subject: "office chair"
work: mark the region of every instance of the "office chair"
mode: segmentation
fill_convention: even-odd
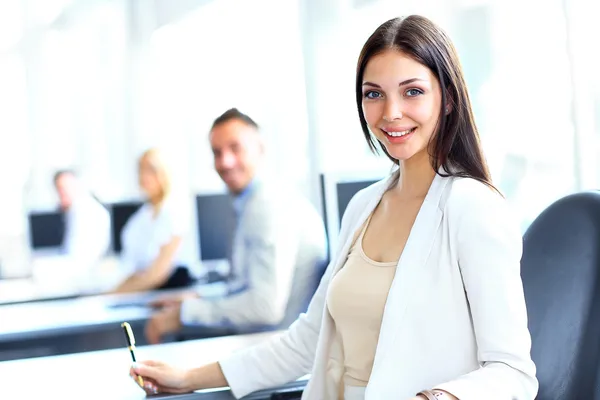
[[[567,196],[553,203],[537,217],[527,230],[524,236],[521,270],[532,340],[532,357],[537,367],[537,375],[540,385],[537,400],[555,400],[600,399],[600,387],[598,377],[600,362],[600,192],[584,192]]]

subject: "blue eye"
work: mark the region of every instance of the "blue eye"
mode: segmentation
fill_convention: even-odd
[[[376,99],[381,97],[381,95],[379,92],[373,91],[368,91],[364,93],[364,97],[368,99]]]
[[[411,89],[410,89],[405,92],[408,97],[415,97],[420,95],[423,94],[423,91],[419,89],[413,88]]]

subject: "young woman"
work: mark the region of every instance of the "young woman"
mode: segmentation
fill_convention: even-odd
[[[386,21],[369,38],[359,56],[356,79],[356,96],[359,116],[366,140],[373,149],[380,148],[399,168],[388,178],[358,193],[349,205],[342,222],[339,248],[308,310],[283,335],[215,363],[184,372],[159,362],[138,363],[131,372],[151,379],[147,391],[178,392],[227,385],[238,398],[258,389],[279,385],[308,373],[312,375],[303,399],[418,399],[479,400],[483,399],[532,400],[537,392],[536,368],[530,357],[530,338],[520,273],[521,237],[517,226],[510,218],[502,197],[492,184],[482,152],[463,75],[455,49],[444,32],[425,17],[413,16]]]
[[[140,157],[138,167],[139,181],[140,187],[147,197],[147,201],[128,221],[123,229],[122,236],[123,247],[121,261],[124,269],[133,273],[118,286],[113,293],[120,293],[183,287],[190,285],[194,282],[189,270],[194,260],[187,236],[189,228],[189,216],[181,210],[186,209],[175,201],[170,192],[170,180],[163,160],[158,149],[150,149]]]

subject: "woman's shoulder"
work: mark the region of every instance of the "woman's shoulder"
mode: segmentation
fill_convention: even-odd
[[[358,203],[361,202],[367,202],[373,198],[379,196],[389,188],[394,178],[393,176],[388,176],[358,191],[352,199]]]
[[[502,194],[493,187],[476,179],[470,178],[454,177],[452,181],[445,206],[444,213],[449,221],[454,221],[457,228],[461,226],[482,225],[497,226],[501,225],[518,227],[517,217]]]
[[[368,204],[376,198],[380,198],[383,194],[390,186],[393,180],[393,176],[389,176],[358,191],[351,199],[344,213],[342,221],[346,220],[349,222],[357,217],[357,215],[361,213]]]
[[[500,206],[505,203],[503,195],[492,186],[474,178],[464,177],[452,177],[452,184],[448,186],[446,205],[446,209],[460,209],[471,210],[483,208]]]
[[[160,209],[160,214],[168,218],[176,218],[189,217],[190,203],[182,196],[170,195],[164,199]]]
[[[170,196],[164,200],[157,223],[157,229],[161,229],[172,234],[184,234],[188,232],[191,227],[193,215],[191,210],[192,206],[190,202],[186,201],[182,196]]]

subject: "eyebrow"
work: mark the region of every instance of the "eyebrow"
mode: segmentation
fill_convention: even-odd
[[[401,82],[400,83],[398,86],[404,86],[412,83],[416,81],[426,81],[425,79],[417,78],[412,78]],[[363,86],[371,86],[377,88],[381,88],[381,86],[377,84],[370,82],[365,82],[364,81]]]

